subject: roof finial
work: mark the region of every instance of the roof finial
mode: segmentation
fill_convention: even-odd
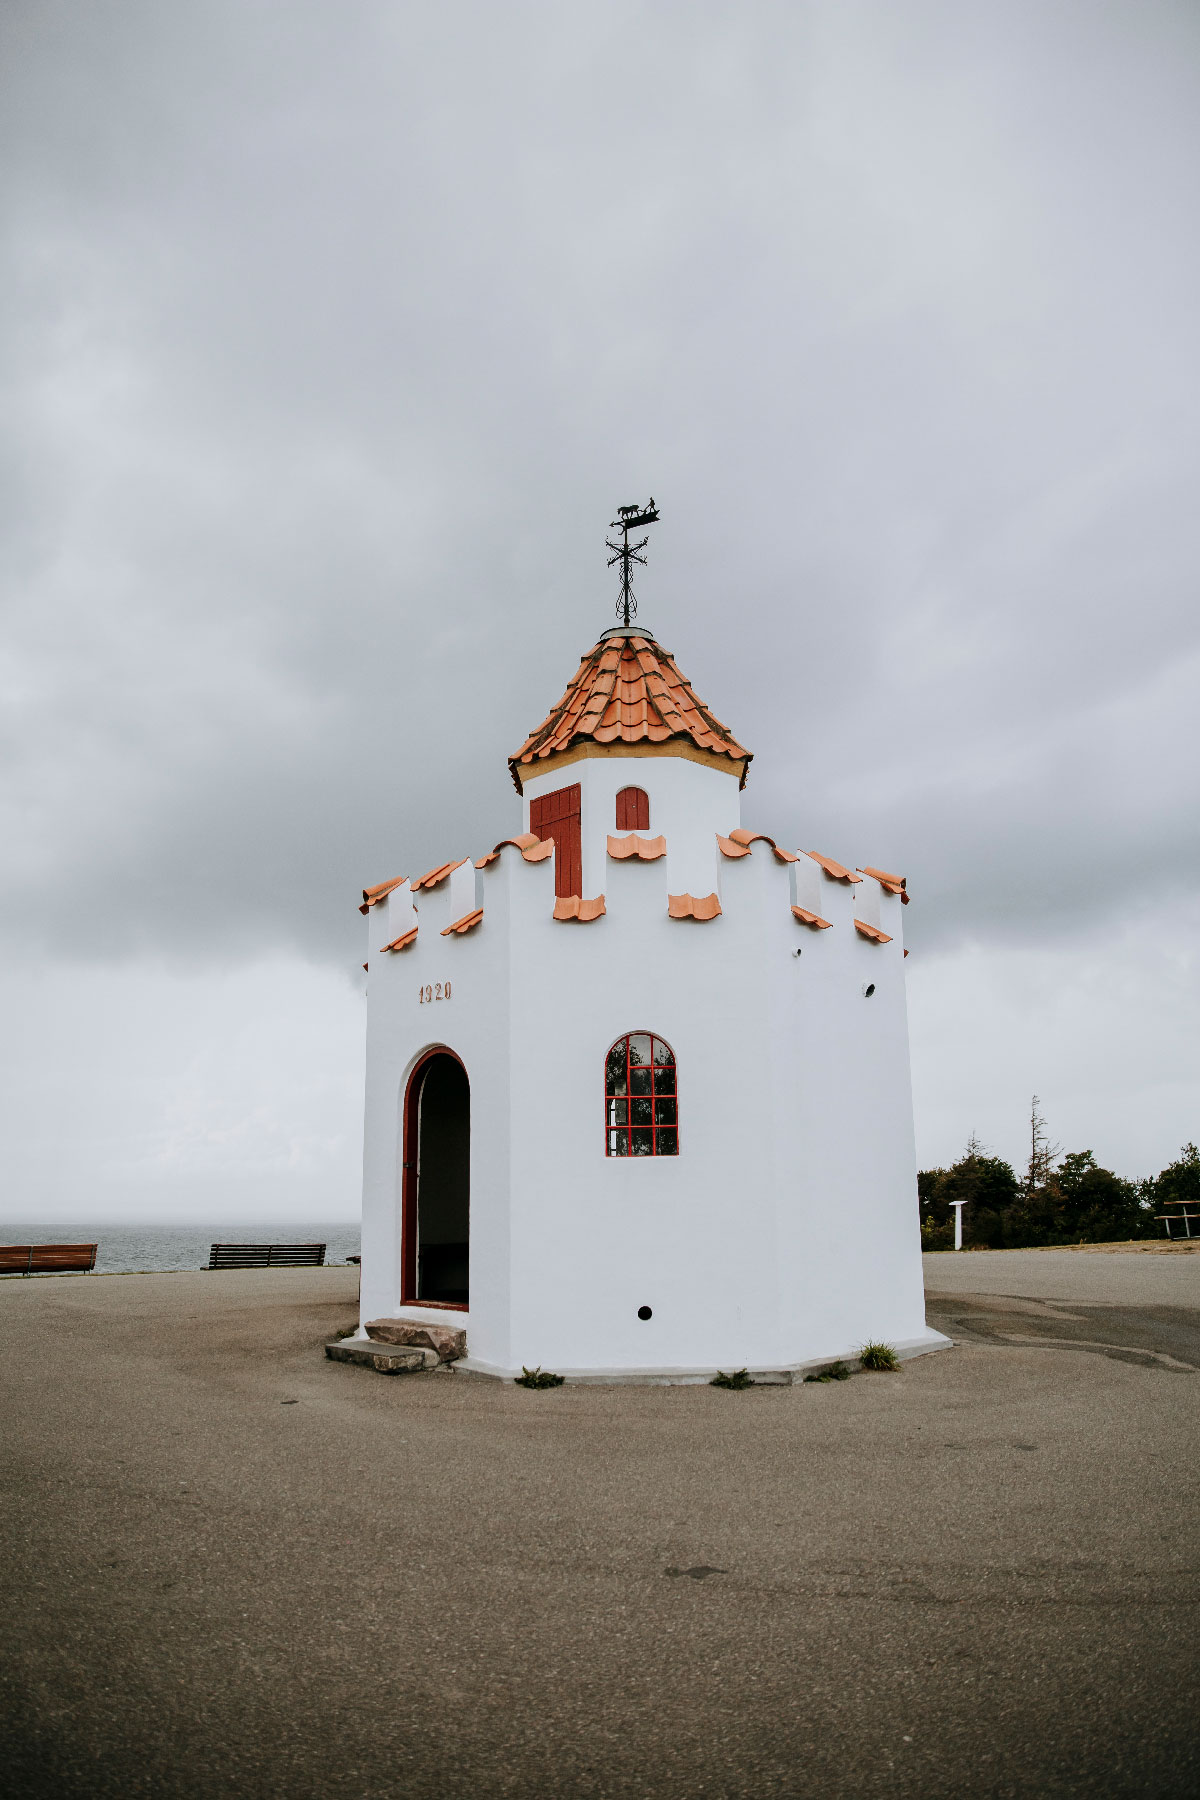
[[[615,610],[628,628],[637,609],[631,583],[631,563],[635,561],[644,565],[647,559],[641,554],[648,542],[648,538],[642,538],[638,543],[630,545],[629,532],[658,521],[659,515],[652,496],[645,505],[635,504],[618,507],[618,520],[611,521],[611,527],[622,530],[624,539],[620,545],[606,539],[606,545],[614,554],[607,560],[610,567],[619,560],[621,564],[621,595]]]

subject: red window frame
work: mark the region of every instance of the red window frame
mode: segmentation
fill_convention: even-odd
[[[635,786],[628,786],[617,792],[615,807],[615,829],[619,831],[648,831],[650,822],[649,797],[645,790]]]
[[[632,1032],[614,1041],[605,1059],[605,1145],[607,1157],[679,1155],[678,1090],[676,1060],[672,1049],[657,1033]]]

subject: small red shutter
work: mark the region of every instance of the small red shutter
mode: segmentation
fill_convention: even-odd
[[[573,785],[532,800],[530,808],[530,830],[542,841],[554,840],[555,845],[555,892],[558,897],[582,896],[581,816],[581,785]]]
[[[616,798],[616,830],[621,831],[644,831],[649,829],[649,800],[645,790],[631,786],[618,791]]]

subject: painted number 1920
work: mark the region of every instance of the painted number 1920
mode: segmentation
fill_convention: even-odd
[[[446,981],[420,987],[418,991],[419,1003],[424,1004],[451,999],[451,981]]]

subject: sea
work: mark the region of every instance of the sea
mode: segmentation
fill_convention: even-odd
[[[326,1264],[343,1264],[360,1251],[360,1228],[357,1222],[285,1224],[247,1222],[166,1226],[125,1222],[118,1224],[0,1221],[0,1244],[97,1243],[96,1273],[150,1273],[207,1268],[213,1243],[326,1243]]]

